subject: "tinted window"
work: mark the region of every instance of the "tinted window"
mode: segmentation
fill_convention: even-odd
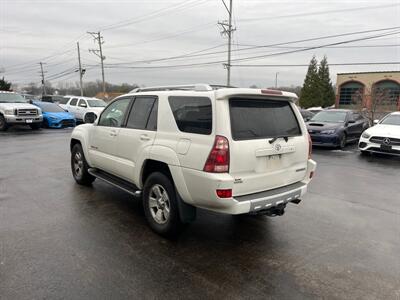
[[[212,128],[212,111],[211,100],[206,97],[182,97],[170,96],[169,99],[169,103],[171,108],[177,125],[180,131],[191,133],[201,134],[205,134],[207,135],[211,134]]]
[[[125,114],[127,110],[129,103],[131,99],[129,98],[122,98],[124,99],[119,99],[109,105],[103,112],[98,123],[99,126],[116,127],[120,127],[124,119]]]
[[[102,101],[104,100],[92,99],[88,99],[90,100],[87,100],[89,106],[92,107],[104,107],[106,106],[106,102]]]
[[[74,106],[76,105],[78,99],[77,98],[73,98],[69,104],[69,105]]]
[[[65,97],[61,98],[59,101],[59,104],[66,104],[68,102],[69,98],[63,98]]]
[[[264,138],[270,138],[280,136],[294,136],[301,135],[301,131],[298,122],[289,102],[285,101],[261,100],[235,99],[230,99],[230,110],[232,134],[233,140],[246,140]]]
[[[86,100],[80,99],[78,105],[79,106],[83,107],[87,107],[87,105],[85,101]]]
[[[138,129],[151,129],[147,127],[149,121],[152,110],[156,102],[154,98],[144,97],[136,97],[129,116],[127,123],[127,128]],[[154,122],[154,116],[152,121]],[[153,125],[154,128],[154,123]]]

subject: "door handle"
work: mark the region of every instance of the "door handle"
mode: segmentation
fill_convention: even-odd
[[[113,137],[117,136],[117,132],[115,131],[110,131],[109,135]]]
[[[151,140],[150,139],[150,138],[147,134],[144,134],[140,135],[140,140],[145,141]]]

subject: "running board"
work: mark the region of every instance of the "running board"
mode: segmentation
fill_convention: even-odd
[[[137,197],[141,196],[141,190],[140,190],[133,184],[127,181],[117,177],[113,175],[98,169],[94,168],[89,168],[88,170],[89,174],[114,186],[128,193]]]

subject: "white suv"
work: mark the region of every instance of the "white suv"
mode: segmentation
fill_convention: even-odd
[[[196,207],[232,215],[249,214],[282,215],[287,203],[299,203],[315,171],[316,163],[310,159],[311,145],[305,124],[294,102],[297,98],[295,94],[281,91],[240,88],[220,88],[198,84],[193,86],[161,87],[138,89],[119,97],[107,106],[94,124],[85,124],[74,129],[71,139],[71,167],[74,178],[79,184],[90,185],[97,177],[136,196],[142,196],[146,219],[153,230],[160,234],[167,235],[176,233],[182,224],[194,220],[196,213]]]
[[[87,117],[87,113],[93,113],[96,118],[100,115],[107,103],[100,99],[95,98],[85,97],[71,96],[69,99],[65,97],[64,101],[60,101],[59,104],[62,108],[73,114],[77,120],[77,121],[82,122],[88,122]]]

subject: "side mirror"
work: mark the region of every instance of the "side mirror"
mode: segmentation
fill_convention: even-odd
[[[348,122],[349,124],[353,124],[357,121],[353,120],[349,120]]]
[[[376,118],[373,122],[373,125],[377,125],[379,122],[378,118],[377,120]]]
[[[96,114],[92,112],[89,112],[85,114],[84,119],[84,123],[88,123],[92,124],[96,121],[97,117],[97,115]]]

